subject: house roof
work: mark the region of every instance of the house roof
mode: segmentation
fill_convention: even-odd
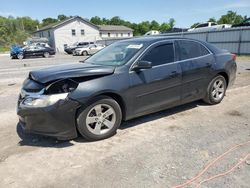
[[[43,31],[59,27],[62,25],[72,21],[75,20],[79,19],[84,22],[92,26],[101,31],[132,31],[134,30],[125,26],[119,25],[96,25],[90,22],[89,21],[78,16],[74,16],[76,17],[72,17],[59,22],[54,23],[41,28],[33,33],[36,33],[42,31]]]
[[[122,25],[98,25],[100,31],[132,31],[134,30],[130,28]]]
[[[90,25],[91,25],[97,29],[99,29],[99,27],[93,24],[87,20],[82,18],[78,16],[74,16],[74,17],[69,18],[62,21],[57,22],[52,24],[46,25],[48,26],[43,27],[36,31],[34,33],[42,31],[47,30],[58,27],[62,25],[72,21],[75,20],[79,19],[84,22]]]

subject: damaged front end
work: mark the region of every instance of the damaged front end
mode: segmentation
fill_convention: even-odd
[[[24,131],[34,133],[51,136],[54,136],[60,139],[69,139],[77,137],[77,132],[75,124],[75,118],[77,109],[82,105],[77,101],[68,96],[77,88],[79,84],[86,81],[99,78],[108,75],[113,74],[115,69],[114,67],[89,64],[85,63],[77,63],[79,64],[74,64],[55,66],[40,70],[31,71],[28,78],[24,81],[22,89],[19,97],[17,111],[22,127]]]
[[[19,96],[17,111],[22,128],[25,132],[29,133],[33,133],[45,135],[50,136],[54,136],[62,140],[71,139],[77,137],[77,133],[75,123],[75,117],[76,111],[79,106],[78,102],[68,98],[68,94],[76,89],[79,83],[71,79],[65,79],[59,80],[45,84],[39,83],[29,78],[24,81],[23,87]]]

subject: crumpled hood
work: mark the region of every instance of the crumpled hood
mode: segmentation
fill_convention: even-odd
[[[61,79],[70,78],[74,78],[88,76],[102,75],[106,75],[113,74],[115,67],[109,66],[98,65],[83,63],[77,63],[75,64],[61,65],[43,69],[39,70],[31,71],[29,75],[31,79],[41,83],[45,83],[56,80]]]

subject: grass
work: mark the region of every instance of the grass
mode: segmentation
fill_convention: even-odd
[[[8,52],[9,50],[9,48],[8,47],[4,47],[0,46],[0,53]]]

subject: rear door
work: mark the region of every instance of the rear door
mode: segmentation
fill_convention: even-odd
[[[146,69],[135,72],[136,71],[130,71],[131,93],[131,101],[133,101],[134,106],[133,112],[136,114],[141,114],[152,111],[161,107],[171,106],[180,102],[180,95],[181,73],[181,69],[178,63],[175,62],[175,52],[173,42],[165,42],[152,46],[139,60],[149,61],[153,64],[151,69]]]
[[[46,50],[45,48],[40,46],[36,46],[35,48],[34,55],[37,56],[42,56]]]
[[[214,62],[215,62],[213,54],[202,44],[198,42],[190,40],[180,40],[176,42],[177,47],[177,54],[180,64],[182,71],[182,86],[181,90],[182,96],[182,101],[185,102],[191,101],[203,97],[207,89],[208,83],[211,79],[213,70]]]

